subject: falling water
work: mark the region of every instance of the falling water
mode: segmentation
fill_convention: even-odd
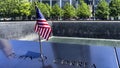
[[[34,31],[34,27],[35,21],[11,21],[9,22],[0,22],[0,38],[7,39],[19,39],[24,38],[29,35],[31,35],[32,38],[32,34],[34,36],[35,35]]]

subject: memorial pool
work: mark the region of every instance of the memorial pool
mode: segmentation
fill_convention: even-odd
[[[117,40],[112,40],[98,39],[88,38],[90,39],[84,38],[78,38],[68,37],[70,38],[64,37],[51,37],[49,41],[42,41],[42,49],[44,54],[47,58],[44,62],[44,66],[39,60],[39,53],[40,55],[39,48],[39,43],[35,41],[27,41],[13,40],[9,40],[12,45],[14,51],[17,56],[16,58],[10,59],[7,58],[1,50],[0,53],[0,68],[119,68],[120,55],[119,41]],[[116,56],[115,48],[116,48],[117,54],[118,56]],[[23,55],[28,57],[19,57]],[[118,59],[119,61],[117,61],[117,57],[118,57]],[[114,46],[118,46],[119,47],[114,47]],[[32,59],[30,58],[31,56],[32,58]]]

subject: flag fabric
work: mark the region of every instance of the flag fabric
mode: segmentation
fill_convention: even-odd
[[[47,22],[40,10],[37,6],[35,7],[36,11],[36,15],[37,21],[36,22],[34,31],[39,34],[42,38],[48,40],[51,34],[52,30],[50,26]]]

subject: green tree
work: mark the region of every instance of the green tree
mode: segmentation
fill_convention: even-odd
[[[28,2],[25,0],[0,0],[0,16],[3,17],[9,17],[13,18],[18,17],[22,15],[26,15],[26,16],[30,15],[29,10],[29,6],[30,6],[29,2]]]
[[[35,3],[33,2],[29,3],[31,4],[30,9],[30,16],[29,17],[33,19],[37,18],[36,17],[36,16]]]
[[[0,1],[0,17],[5,17],[5,12],[6,8],[5,7],[5,1],[1,0]]]
[[[18,0],[13,1],[15,0],[0,0],[0,11],[2,16],[5,17],[10,17],[14,16],[18,13],[17,6]]]
[[[53,19],[57,18],[58,20],[62,17],[64,13],[63,14],[64,10],[63,12],[62,8],[60,8],[58,4],[55,4],[52,8],[52,15]]]
[[[110,5],[109,3],[110,11],[110,16],[114,17],[116,20],[120,15],[120,0],[111,0]]]
[[[25,18],[28,17],[31,13],[30,9],[31,5],[30,2],[21,2],[20,7],[20,13],[23,17],[23,19],[27,19]]]
[[[80,18],[88,18],[91,14],[89,6],[83,1],[85,0],[81,0],[80,3],[80,4],[76,10],[77,12],[77,16]]]
[[[108,3],[104,0],[101,0],[98,4],[97,8],[96,9],[95,16],[100,19],[105,20],[108,18],[109,14],[109,7]]]
[[[20,0],[11,0],[11,8],[8,9],[12,9],[10,15],[10,16],[14,21],[16,17],[20,17],[21,15],[20,9],[21,7],[21,1],[22,1],[24,0],[18,1]]]
[[[49,12],[48,18],[53,18],[51,17],[52,13],[52,7],[47,3],[46,2],[46,6]]]
[[[64,12],[64,18],[66,19],[70,19],[74,17],[76,17],[76,15],[75,8],[71,5],[68,3],[66,3],[63,8]]]
[[[49,8],[48,10],[46,4],[40,2],[39,1],[38,6],[40,9],[40,10],[45,17],[48,18],[50,17],[50,13]]]

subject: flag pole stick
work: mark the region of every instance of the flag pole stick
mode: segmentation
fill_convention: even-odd
[[[116,60],[118,64],[118,67],[120,68],[120,64],[119,66],[120,62],[119,61],[117,51],[115,46],[114,49],[116,56]]]
[[[44,57],[42,53],[42,47],[41,38],[38,34],[39,38],[39,42],[40,48],[40,53],[41,61],[44,61],[43,57],[44,59]]]
[[[38,33],[39,39],[40,51],[40,59],[42,63],[42,68],[44,68],[44,61],[46,58],[47,57],[43,55],[42,50],[42,44],[40,35]]]

